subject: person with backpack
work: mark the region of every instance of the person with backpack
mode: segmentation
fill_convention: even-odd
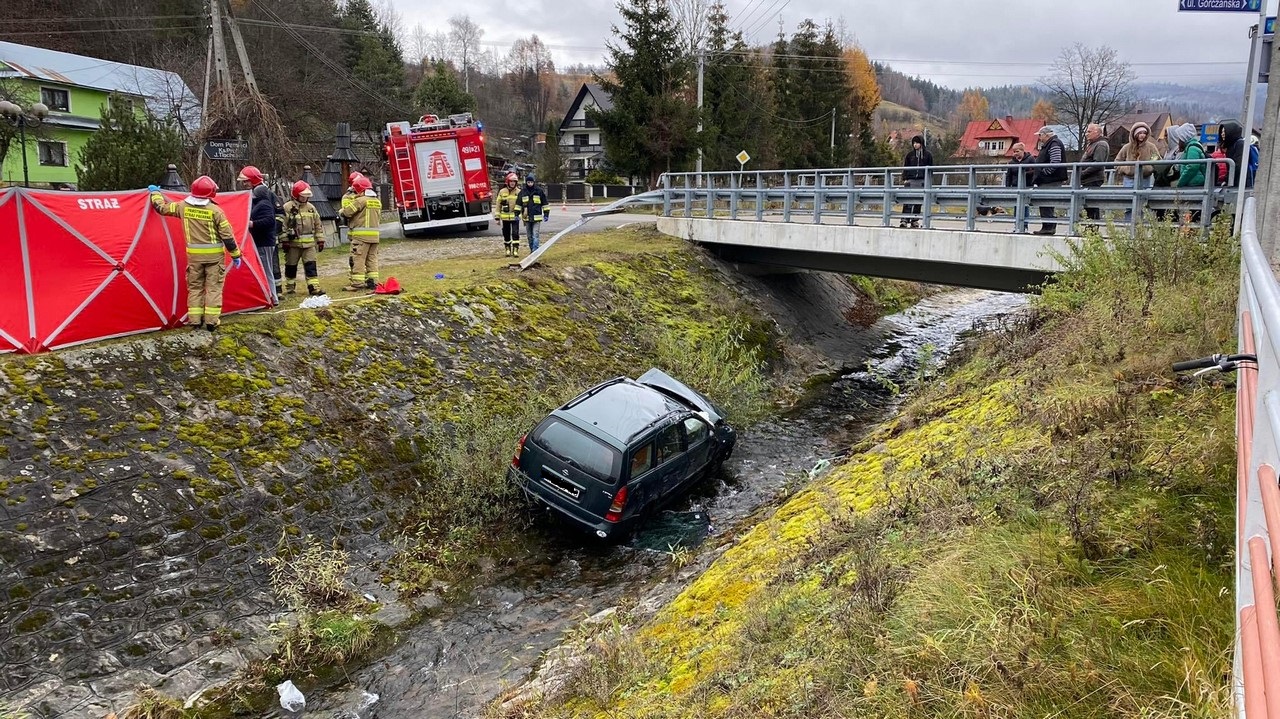
[[[1171,149],[1176,151],[1176,159],[1183,161],[1180,165],[1174,166],[1178,172],[1176,181],[1173,186],[1179,188],[1202,188],[1205,184],[1206,165],[1200,161],[1206,158],[1205,147],[1199,142],[1199,134],[1195,126],[1189,122],[1181,125],[1170,127],[1166,133]],[[1201,210],[1190,210],[1186,218],[1188,222],[1197,223],[1201,220]]]

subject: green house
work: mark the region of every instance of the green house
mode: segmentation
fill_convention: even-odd
[[[0,41],[0,99],[7,99],[27,108],[40,101],[50,109],[50,114],[42,123],[27,126],[26,148],[27,170],[32,186],[73,189],[77,182],[76,166],[80,150],[88,139],[99,127],[101,110],[114,98],[144,106],[157,116],[173,118],[190,134],[197,129],[200,116],[199,103],[184,81],[176,73]],[[16,136],[0,164],[0,187],[23,184],[22,146]]]

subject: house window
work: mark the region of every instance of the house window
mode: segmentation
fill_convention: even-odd
[[[39,159],[39,164],[43,166],[53,166],[64,167],[68,166],[67,157],[67,146],[65,142],[51,141],[39,141],[38,145]]]
[[[579,148],[589,145],[589,134],[574,134],[574,147]]]
[[[41,102],[47,106],[51,111],[70,112],[69,101],[69,95],[68,91],[64,89],[41,87]]]

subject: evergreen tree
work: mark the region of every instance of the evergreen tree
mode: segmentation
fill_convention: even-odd
[[[612,96],[613,106],[609,111],[591,108],[587,116],[600,126],[605,141],[606,155],[612,167],[626,174],[646,178],[652,186],[661,172],[687,167],[696,147],[696,111],[688,97],[690,64],[680,51],[675,21],[665,0],[627,0],[617,5],[624,21],[624,29],[613,28],[624,43],[621,47],[609,45],[611,77],[596,77],[597,82]]]
[[[151,116],[143,108],[135,107],[133,99],[112,95],[108,107],[102,108],[100,129],[91,136],[79,153],[77,172],[79,189],[86,191],[124,190],[142,188],[159,181],[164,175],[168,164],[180,162],[183,144],[181,135],[176,129]]]
[[[355,94],[350,109],[350,122],[353,128],[370,136],[377,136],[386,123],[393,120],[403,120],[401,108],[405,101],[403,53],[391,29],[380,23],[369,0],[347,0],[341,17],[342,27],[350,32],[343,38],[342,49],[344,63],[354,77],[368,92],[352,89]],[[373,98],[369,94],[381,97],[381,101]]]
[[[414,93],[413,100],[416,111],[444,116],[457,113],[476,111],[476,98],[464,91],[455,73],[444,60],[436,60],[432,65],[432,71],[424,76]]]
[[[563,156],[560,151],[558,132],[558,124],[553,120],[548,123],[546,130],[546,141],[537,160],[537,170],[539,179],[544,183],[563,183],[566,179],[566,170]]]
[[[746,44],[741,32],[730,33],[728,16],[722,2],[716,2],[710,8],[704,88],[704,168],[711,171],[737,170],[739,166],[735,156],[744,149],[758,163],[766,163],[772,150],[768,132],[768,94],[761,86],[759,74],[751,66],[761,60]]]
[[[851,123],[847,109],[851,101],[851,91],[845,73],[843,50],[832,26],[828,25],[821,31],[811,19],[803,20],[789,41],[781,34],[773,47],[773,84],[775,89],[777,110],[775,131],[782,154],[781,161],[787,167],[828,167],[845,161],[849,158],[848,139]],[[832,147],[832,126],[833,112],[835,120],[835,148]]]

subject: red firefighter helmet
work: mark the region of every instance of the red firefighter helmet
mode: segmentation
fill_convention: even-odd
[[[312,196],[312,192],[308,183],[304,181],[299,181],[294,183],[291,189],[291,194],[294,199],[308,199]]]
[[[360,175],[352,181],[352,188],[358,193],[362,193],[371,189],[372,189],[372,184],[370,180],[363,175]]]
[[[214,198],[219,189],[215,181],[207,175],[202,175],[194,180],[191,185],[191,196],[201,199],[210,199]]]
[[[247,182],[251,187],[255,187],[264,183],[264,177],[260,170],[254,166],[250,165],[243,168],[237,176],[237,182]]]
[[[505,177],[505,182],[509,183],[514,182],[518,182],[518,177],[517,173],[513,172],[509,172]]]
[[[348,185],[354,185],[356,179],[364,176],[358,171],[352,171],[348,177]]]

